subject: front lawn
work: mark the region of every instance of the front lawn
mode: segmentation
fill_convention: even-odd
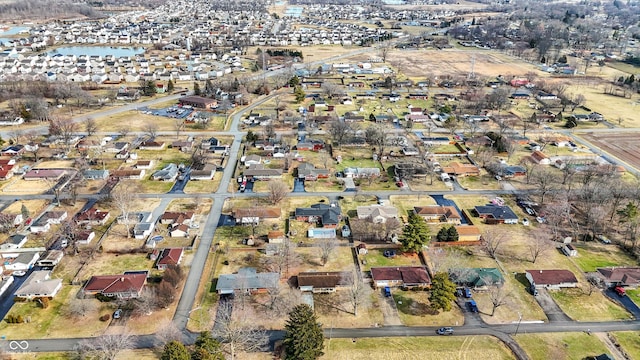
[[[587,272],[594,272],[598,268],[617,266],[633,266],[637,262],[617,246],[612,244],[607,245],[591,242],[589,243],[577,243],[572,245],[578,250],[578,256],[574,258],[575,263],[579,266],[582,271]]]
[[[452,304],[452,311],[445,312],[431,310],[428,291],[405,291],[398,289],[393,289],[392,294],[397,307],[399,316],[403,324],[409,326],[439,326],[462,325],[464,322],[464,318],[460,309],[456,304]]]
[[[576,288],[566,289],[556,291],[548,291],[563,311],[570,317],[575,320],[582,321],[598,321],[621,320],[628,320],[632,316],[624,309],[611,301],[600,292],[596,290],[590,295],[584,294],[582,289]]]
[[[434,360],[449,359],[489,359],[493,360],[516,359],[511,351],[498,339],[488,336],[455,336],[451,337],[404,337],[382,338],[336,339],[325,339],[325,354],[320,360],[336,360],[359,359],[382,360],[418,359],[430,359]]]
[[[607,347],[594,335],[588,335],[585,333],[550,333],[548,334],[518,334],[515,339],[525,351],[531,360],[566,359],[584,359],[604,353],[608,353]]]

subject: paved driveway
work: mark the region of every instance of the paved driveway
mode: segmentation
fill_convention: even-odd
[[[638,320],[640,317],[640,309],[637,304],[634,303],[630,297],[626,296],[619,297],[612,289],[608,289],[604,291],[604,294],[615,302],[620,304],[628,311]]]
[[[389,297],[385,297],[383,293],[385,289],[378,289],[377,293],[380,298],[380,309],[383,315],[384,320],[384,326],[394,326],[403,325],[399,317],[397,308],[393,296]],[[391,289],[393,294],[394,289]]]
[[[538,296],[534,296],[543,310],[550,322],[571,321],[571,320],[560,308],[555,302],[549,293],[546,289],[538,289]]]
[[[294,193],[301,192],[305,192],[305,185],[304,180],[298,179],[294,179],[294,186],[293,191]]]

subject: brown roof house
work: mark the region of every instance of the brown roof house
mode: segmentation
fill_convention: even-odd
[[[304,292],[321,293],[330,293],[335,292],[337,288],[349,286],[352,282],[353,278],[353,273],[346,271],[348,272],[302,272],[298,274],[297,279],[299,289]]]
[[[531,159],[536,163],[542,165],[549,165],[550,161],[549,157],[540,151],[534,151],[530,156]]]
[[[612,268],[597,268],[597,274],[603,281],[605,285],[609,287],[618,286],[637,288],[640,283],[640,267],[616,267]]]
[[[279,219],[281,215],[281,210],[282,209],[278,208],[253,207],[249,208],[242,208],[233,210],[232,215],[237,223],[241,224],[245,224],[258,223],[264,219]]]
[[[78,214],[77,213],[76,219],[76,223],[82,225],[104,225],[109,218],[110,214],[108,211],[101,211],[93,207]]]
[[[172,212],[166,211],[160,218],[160,224],[191,224],[194,220],[194,212]]]
[[[481,238],[481,233],[478,227],[471,225],[459,225],[455,227],[458,233],[459,237],[458,241],[479,241]]]
[[[414,213],[422,217],[426,221],[432,223],[446,223],[459,225],[461,222],[461,217],[459,213],[456,208],[452,206],[434,205],[426,206],[414,207]]]
[[[283,243],[285,239],[285,235],[283,231],[275,230],[271,231],[269,231],[267,235],[268,243],[271,244],[276,244]]]
[[[49,169],[32,169],[22,176],[24,180],[48,180],[57,181],[65,174],[65,170]]]
[[[184,253],[182,248],[169,248],[165,249],[159,250],[154,250],[151,256],[152,260],[154,257],[156,260],[156,267],[160,270],[164,270],[170,266],[175,266],[179,265],[182,259]]]
[[[431,282],[430,278],[425,267],[421,266],[406,266],[404,267],[372,267],[371,272],[373,283],[376,288],[389,286],[390,287],[425,287],[430,286]]]
[[[457,162],[453,162],[446,166],[442,166],[442,171],[450,175],[459,176],[480,176],[480,170],[477,166],[470,164],[461,164]]]
[[[578,286],[578,281],[574,274],[568,270],[526,270],[525,275],[532,287],[539,288],[544,288],[557,290],[561,288],[573,288]]]
[[[125,272],[124,274],[116,275],[106,275],[94,276],[89,279],[82,290],[85,297],[86,296],[94,296],[98,294],[110,297],[125,299],[135,298],[139,297],[145,284],[148,275],[148,271],[137,271],[135,272]]]

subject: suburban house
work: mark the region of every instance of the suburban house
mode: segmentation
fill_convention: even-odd
[[[47,211],[35,221],[31,225],[29,230],[33,233],[40,233],[47,232],[50,228],[52,224],[59,224],[67,218],[67,211]]]
[[[572,272],[568,270],[526,270],[525,275],[531,285],[536,288],[558,289],[563,288],[573,288],[578,286],[578,280]]]
[[[32,300],[32,299],[45,297],[52,298],[57,294],[62,287],[62,279],[51,279],[51,271],[47,270],[41,270],[37,271],[33,271],[19,288],[15,291],[15,297],[19,299]]]
[[[80,213],[76,217],[76,223],[80,225],[104,225],[108,221],[110,214],[108,211],[101,211],[93,207]]]
[[[304,162],[298,165],[297,170],[297,175],[299,179],[303,179],[307,181],[314,181],[320,178],[328,178],[330,175],[330,171],[327,169],[320,169],[316,168],[313,164]]]
[[[449,270],[449,277],[454,283],[476,289],[485,289],[489,286],[502,286],[505,280],[499,269],[495,268],[459,268]]]
[[[280,275],[277,273],[258,273],[255,268],[240,268],[236,274],[224,274],[219,276],[216,286],[216,290],[220,295],[243,294],[249,294],[262,293],[268,291],[270,289],[278,286]]]
[[[275,230],[271,230],[273,231],[269,231],[267,235],[267,239],[269,244],[276,244],[283,243],[285,239],[285,235],[283,231]]]
[[[120,170],[116,170],[112,171],[112,176],[116,178],[125,179],[130,179],[141,180],[144,178],[145,174],[145,170],[141,169],[124,169]]]
[[[244,156],[241,160],[247,168],[251,166],[252,165],[257,165],[262,163],[262,160],[260,156],[256,155],[249,155],[245,157]]]
[[[142,141],[138,147],[138,149],[143,150],[157,150],[155,151],[163,150],[165,146],[165,142],[147,141]]]
[[[277,169],[265,168],[263,164],[251,164],[247,169],[243,171],[243,175],[250,179],[267,180],[277,178],[281,178],[283,171],[282,169]]]
[[[189,177],[190,180],[212,180],[214,176],[216,171],[216,167],[210,164],[206,164],[202,169],[198,170],[191,170]]]
[[[127,299],[139,297],[146,282],[148,274],[148,271],[137,271],[133,272],[127,272],[117,275],[108,275],[92,276],[85,285],[82,290],[84,296],[94,296],[98,294],[121,299]]]
[[[138,160],[134,166],[136,169],[140,169],[149,170],[153,168],[155,164],[154,161],[155,160]]]
[[[57,181],[65,174],[65,170],[49,169],[33,169],[24,174],[23,177],[24,180],[40,180]]]
[[[13,271],[18,270],[26,271],[32,268],[40,258],[40,254],[37,250],[32,252],[8,253],[1,253],[0,256],[2,262],[5,270],[9,270]]]
[[[9,236],[7,240],[2,244],[0,245],[0,249],[3,250],[12,250],[21,248],[27,241],[28,240],[26,235],[20,234],[14,234],[10,236]]]
[[[178,166],[173,163],[169,163],[164,167],[160,170],[153,172],[152,179],[158,181],[175,181],[178,176]]]
[[[611,287],[618,286],[636,288],[640,283],[640,267],[614,267],[610,268],[598,268],[596,273],[603,281],[606,286]]]
[[[64,256],[64,252],[61,250],[47,250],[39,259],[36,263],[37,266],[46,267],[53,267],[57,265],[61,260]]]
[[[135,224],[133,231],[134,237],[136,239],[144,239],[152,233],[154,229],[154,224],[152,223],[146,222],[143,222]]]
[[[550,164],[550,160],[548,156],[540,151],[534,151],[530,156],[530,157],[534,163],[542,165],[548,165]]]
[[[156,250],[152,253],[151,257],[156,259],[156,268],[160,270],[165,270],[169,266],[175,266],[179,265],[182,259],[184,252],[182,248],[166,248],[168,249]]]
[[[505,165],[501,167],[501,172],[503,177],[509,178],[519,176],[525,176],[526,174],[526,170],[527,169],[522,166],[516,165]]]
[[[480,176],[480,170],[477,166],[470,164],[461,164],[457,162],[453,162],[446,166],[442,166],[442,172],[455,176]]]
[[[176,225],[172,225],[168,233],[170,237],[174,237],[172,238],[178,237],[182,238],[190,236],[189,235],[189,226],[185,224],[174,224]]]
[[[195,212],[175,212],[165,211],[161,216],[159,220],[161,224],[173,225],[180,224],[190,224],[194,221],[195,217]]]
[[[458,225],[454,227],[457,230],[459,237],[458,241],[481,241],[481,233],[478,227],[473,225]]]
[[[352,178],[358,178],[379,177],[380,175],[380,168],[345,168],[343,171],[345,177]]]
[[[430,205],[428,206],[414,207],[415,214],[423,218],[426,222],[433,223],[444,223],[460,225],[462,219],[458,211],[454,206],[434,205]]]
[[[431,282],[426,267],[420,266],[405,266],[403,267],[373,267],[370,269],[373,282],[375,288],[390,286],[388,287],[425,287],[430,286]]]
[[[341,208],[335,204],[330,205],[320,203],[309,206],[309,208],[296,208],[294,216],[296,220],[314,223],[322,227],[337,227],[341,219]]]
[[[343,272],[302,272],[297,275],[298,288],[303,292],[322,293],[334,293],[338,288],[348,286],[353,282],[353,273],[348,271]]]
[[[109,176],[110,175],[109,170],[98,170],[88,169],[90,170],[86,170],[82,173],[84,178],[87,180],[106,180]]]
[[[242,208],[233,210],[232,215],[236,222],[240,224],[250,224],[254,223],[256,224],[265,219],[279,219],[281,215],[281,209],[279,208],[253,207],[249,208]]]
[[[478,215],[479,217],[484,219],[486,224],[517,224],[519,219],[518,217],[509,206],[486,205],[484,206],[475,206],[474,210]]]
[[[358,206],[356,210],[357,212],[358,219],[365,220],[376,224],[381,223],[385,223],[387,219],[394,218],[398,219],[398,211],[395,207],[391,206],[373,205],[367,206]]]

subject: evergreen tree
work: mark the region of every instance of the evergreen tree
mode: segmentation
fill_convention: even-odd
[[[194,82],[193,91],[194,91],[194,95],[198,96],[201,95],[201,90],[199,84],[196,82]]]
[[[24,221],[26,221],[30,216],[30,212],[27,207],[23,204],[22,203],[21,210],[21,214]]]
[[[156,93],[156,84],[153,80],[149,80],[145,82],[143,90],[143,94],[146,96],[154,96]]]
[[[411,211],[408,218],[408,223],[403,230],[403,235],[400,241],[402,245],[402,251],[407,252],[418,252],[422,250],[423,246],[427,244],[430,239],[429,230],[428,226],[422,218]]]
[[[288,82],[290,86],[295,87],[299,86],[300,84],[300,80],[298,76],[296,75],[294,75]]]
[[[298,85],[295,89],[294,94],[296,103],[300,103],[305,100],[306,95],[302,88],[299,86]]]
[[[306,304],[302,304],[294,307],[289,314],[289,319],[285,326],[285,336],[283,341],[285,348],[285,360],[314,360],[323,355],[324,335],[321,327],[318,323],[317,317],[310,306]]]
[[[173,92],[175,87],[173,81],[171,80],[169,80],[167,84],[167,92],[171,93]]]
[[[447,230],[447,241],[458,241],[459,239],[459,235],[457,229],[454,227],[456,226],[450,226]]]
[[[177,341],[172,341],[166,344],[165,344],[163,352],[160,358],[162,360],[190,360],[190,355],[186,347],[181,343]]]
[[[450,311],[452,307],[452,303],[455,299],[456,286],[449,278],[448,274],[444,272],[439,272],[433,276],[429,299],[432,308],[436,310],[440,309],[444,311]]]
[[[447,241],[447,231],[446,227],[442,227],[438,232],[436,237],[438,242],[442,242]]]
[[[192,360],[198,359],[202,360],[206,359],[213,360],[224,360],[224,356],[222,352],[220,343],[213,337],[210,331],[202,331],[194,343],[196,348],[192,354]]]

